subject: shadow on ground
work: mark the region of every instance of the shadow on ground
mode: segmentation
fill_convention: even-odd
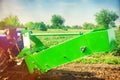
[[[99,78],[93,77],[97,74],[90,72],[77,72],[73,71],[59,70],[53,70],[51,71],[50,71],[43,75],[41,77],[42,80],[106,80],[102,78]]]

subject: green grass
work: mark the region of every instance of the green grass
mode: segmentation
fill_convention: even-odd
[[[60,44],[60,43],[75,37],[76,35],[72,36],[36,36],[44,43],[45,47],[47,47],[48,48],[58,44]],[[40,34],[45,33],[70,33],[79,32],[77,33],[81,32],[85,33],[89,31],[87,30],[74,29],[70,29],[67,31],[59,29],[50,29],[47,31],[33,31],[33,33],[42,33]]]
[[[34,30],[33,31],[33,32],[38,33],[65,33],[78,32],[87,32],[91,30],[87,30],[77,29],[68,29],[67,31],[60,29],[49,29],[46,31]]]
[[[119,44],[120,46],[120,30],[116,30],[115,33],[118,46]]]
[[[115,51],[107,53],[95,53],[89,56],[76,60],[75,62],[79,63],[88,64],[96,64],[100,63],[111,64],[120,64],[120,56],[115,56],[112,54],[117,52],[119,55],[120,53],[119,54],[120,49],[118,47]],[[71,39],[69,38],[73,38],[76,36],[38,36],[39,39],[40,37],[40,39],[44,44],[47,48],[52,47],[50,46],[56,45],[62,42]],[[43,33],[63,33],[78,32],[84,32],[82,33],[90,32],[86,30],[71,29],[67,31],[62,30],[58,29],[57,30],[55,29],[51,29],[47,31],[33,31],[34,33],[38,33],[38,32],[42,34]],[[118,30],[115,31],[116,39],[118,46],[120,46],[120,31]]]
[[[120,64],[120,57],[119,56],[115,56],[110,53],[95,53],[89,56],[87,56],[83,58],[77,60],[74,62],[85,64],[100,64],[98,63],[102,64],[100,63],[109,64]]]

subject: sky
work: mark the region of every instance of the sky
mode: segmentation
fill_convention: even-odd
[[[0,20],[1,20],[7,16],[12,15],[18,16],[19,19],[22,24],[32,21],[34,22],[38,22],[42,21],[46,23],[47,24],[51,24],[51,21],[52,15],[56,14],[57,15],[61,15],[65,20],[65,25],[81,25],[85,22],[94,23],[96,24],[95,19],[95,14],[99,12],[99,11],[103,9],[107,9],[115,12],[120,16],[120,0],[0,0]],[[120,18],[116,21],[117,26],[118,25],[120,25]]]

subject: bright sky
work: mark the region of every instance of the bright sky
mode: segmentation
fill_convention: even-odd
[[[4,18],[9,15],[15,15],[19,18],[21,23],[25,23],[31,21],[35,22],[42,21],[46,23],[46,24],[50,24],[51,23],[51,19],[52,15],[57,14],[62,16],[66,21],[65,20],[65,25],[81,25],[85,22],[95,23],[95,17],[94,15],[102,9],[108,9],[114,11],[120,16],[120,0],[0,0],[0,20]],[[117,25],[120,25],[120,18],[116,21]]]

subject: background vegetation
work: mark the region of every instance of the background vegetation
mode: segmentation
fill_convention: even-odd
[[[86,30],[90,29],[94,29],[105,28],[116,27],[115,22],[119,17],[115,12],[103,9],[104,10],[102,10],[99,12],[95,14],[95,18],[97,25],[94,25],[96,24],[86,22],[82,24],[84,25],[80,26],[82,25],[71,25],[73,26],[68,25],[64,25],[65,21],[65,20],[62,16],[58,15],[56,15],[56,14],[51,17],[51,25],[45,24],[45,23],[41,21],[37,22],[29,22],[24,24],[20,23],[18,18],[17,16],[13,16],[11,15],[5,18],[0,21],[0,29],[3,29],[7,27],[17,27],[15,28],[20,27],[26,27],[28,29],[32,30],[36,30],[47,31],[49,29],[62,29],[67,31],[69,29],[88,29]],[[120,25],[118,27],[120,30]]]

